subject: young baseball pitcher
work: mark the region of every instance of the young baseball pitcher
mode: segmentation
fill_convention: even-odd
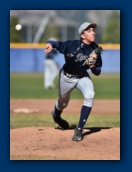
[[[76,88],[80,90],[84,97],[84,102],[82,106],[80,114],[80,118],[75,130],[74,134],[72,138],[73,141],[79,141],[83,139],[83,129],[86,122],[91,111],[93,104],[95,92],[94,91],[94,87],[89,75],[88,70],[91,70],[92,73],[97,76],[101,74],[102,61],[101,54],[102,48],[100,47],[94,42],[95,38],[95,29],[97,25],[93,23],[85,22],[79,27],[78,31],[80,36],[80,40],[69,40],[65,42],[61,42],[49,40],[46,45],[45,53],[49,53],[53,48],[56,48],[60,53],[64,54],[65,59],[65,63],[61,69],[60,68],[59,77],[59,97],[55,105],[53,113],[52,111],[52,116],[54,120],[54,122],[58,124],[61,128],[65,129],[69,129],[69,124],[66,120],[62,119],[61,115],[64,108],[66,108],[70,99],[70,95],[72,91]]]

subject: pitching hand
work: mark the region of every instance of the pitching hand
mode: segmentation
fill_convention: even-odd
[[[46,46],[46,50],[45,48],[44,52],[47,53],[51,52],[53,48],[51,44],[47,43]]]

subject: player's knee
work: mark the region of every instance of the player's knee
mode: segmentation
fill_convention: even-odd
[[[95,93],[93,90],[92,92],[91,92],[87,95],[85,96],[84,101],[84,105],[90,107],[94,106],[93,105]]]
[[[85,95],[85,98],[88,99],[93,99],[95,95],[95,92],[93,91],[91,91],[86,94],[88,95]]]

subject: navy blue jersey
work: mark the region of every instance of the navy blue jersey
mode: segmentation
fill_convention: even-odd
[[[92,51],[98,47],[98,45],[94,42],[93,42],[89,45],[86,44],[81,41],[83,40],[71,40],[64,42],[60,42],[48,41],[48,43],[52,44],[53,47],[57,49],[60,53],[64,54],[65,59],[65,63],[63,67],[64,71],[70,74],[75,75],[81,75],[86,72],[89,68],[89,66],[87,65],[84,66],[83,64],[86,59],[87,58],[88,58]],[[95,66],[92,71],[94,74],[95,68],[99,68],[99,70],[102,66],[102,61],[101,56],[100,54],[95,65]],[[95,73],[96,75],[96,72]]]

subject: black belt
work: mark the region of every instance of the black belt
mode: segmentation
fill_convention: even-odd
[[[82,75],[74,75],[67,73],[64,71],[64,75],[65,75],[69,78],[76,78],[77,79],[82,78]]]

